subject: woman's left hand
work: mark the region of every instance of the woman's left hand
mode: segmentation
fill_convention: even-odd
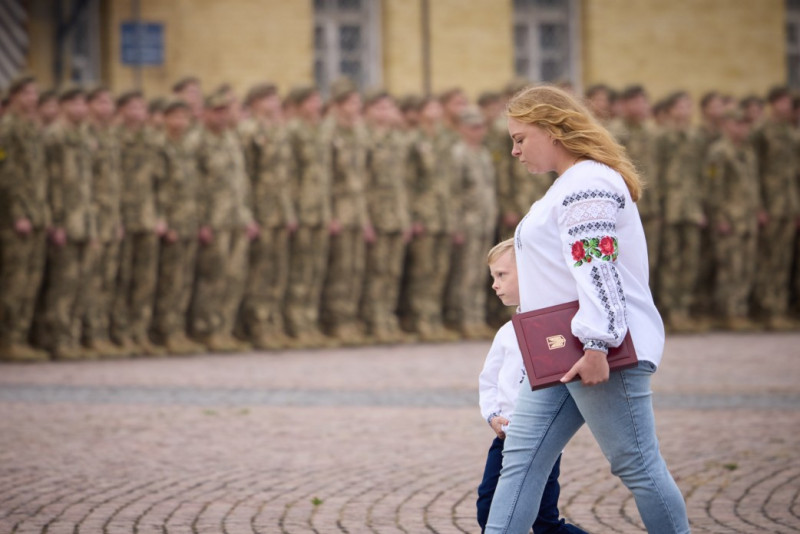
[[[562,377],[561,382],[566,383],[572,380],[576,375],[580,376],[582,384],[588,386],[599,384],[608,381],[609,377],[609,367],[606,354],[602,352],[593,350],[586,350],[583,357]]]

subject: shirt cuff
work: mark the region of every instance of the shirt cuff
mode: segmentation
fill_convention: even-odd
[[[491,420],[495,417],[499,416],[499,413],[495,412],[493,412],[486,418],[487,422],[491,427]]]
[[[609,349],[608,345],[605,341],[597,340],[590,339],[585,341],[583,348],[585,352],[587,350],[592,350],[602,352],[608,355]]]

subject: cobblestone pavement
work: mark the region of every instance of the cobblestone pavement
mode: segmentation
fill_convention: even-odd
[[[492,434],[477,410],[477,379],[489,342],[110,361],[0,366],[0,533],[94,534],[141,533],[437,533],[478,532],[474,518],[474,499]],[[694,533],[760,532],[800,532],[800,334],[672,336],[652,385],[662,451],[686,499]],[[561,513],[590,532],[642,532],[641,522],[630,494],[611,474],[590,433],[583,428],[565,450],[562,465]]]

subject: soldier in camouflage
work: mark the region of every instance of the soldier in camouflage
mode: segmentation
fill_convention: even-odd
[[[286,129],[281,120],[281,100],[273,84],[262,84],[251,88],[245,100],[251,117],[240,124],[239,133],[243,145],[252,195],[253,215],[260,228],[259,236],[250,244],[249,273],[242,311],[245,330],[254,347],[261,349],[284,349],[292,344],[284,332],[283,307],[289,273],[290,257],[289,238],[297,230],[297,217],[291,194],[289,174],[291,151]]]
[[[701,183],[702,161],[696,138],[697,134],[691,127],[692,101],[687,93],[679,92],[671,97],[667,106],[670,119],[668,127],[659,138],[657,152],[657,167],[660,173],[658,180],[663,185],[665,220],[663,231],[659,284],[662,310],[667,316],[667,325],[674,331],[697,331],[698,325],[689,316],[695,302],[695,294],[698,277],[702,230],[707,223],[704,211],[703,187]]]
[[[761,200],[764,210],[761,220],[762,227],[759,239],[759,257],[755,298],[767,328],[774,330],[784,330],[793,328],[795,324],[787,318],[789,284],[795,235],[800,221],[800,193],[798,189],[798,174],[800,170],[797,133],[791,122],[792,110],[791,95],[785,87],[771,89],[768,98],[771,114],[754,133],[752,139],[755,149],[759,168]]]
[[[170,354],[191,354],[203,351],[203,346],[190,340],[187,336],[186,318],[194,284],[194,271],[197,252],[198,215],[197,210],[198,178],[195,154],[189,148],[186,137],[190,124],[191,110],[183,100],[175,99],[164,104],[164,138],[156,148],[156,161],[154,167],[154,178],[156,194],[156,208],[165,225],[159,246],[158,278],[155,295],[152,329],[153,336]]]
[[[102,356],[109,357],[124,356],[126,353],[110,341],[110,327],[111,307],[114,300],[119,263],[120,245],[122,237],[122,227],[120,207],[121,191],[120,158],[119,144],[113,128],[115,105],[110,91],[102,86],[90,91],[87,96],[89,115],[87,128],[92,146],[92,201],[97,224],[97,251],[92,256],[93,261],[89,275],[86,316],[84,322],[84,342],[87,348]]]
[[[367,327],[367,333],[379,342],[399,342],[403,338],[396,312],[398,305],[406,247],[411,237],[411,225],[406,186],[407,177],[408,147],[399,128],[400,113],[392,97],[385,91],[375,91],[365,97],[365,116],[367,123],[369,142],[367,158],[367,204],[370,220],[374,222],[376,236],[374,242],[368,245],[363,301],[361,315]]]
[[[320,307],[322,290],[327,270],[331,216],[331,195],[329,154],[320,135],[319,128],[321,117],[322,99],[314,87],[299,87],[292,91],[290,105],[293,109],[294,118],[288,122],[287,129],[291,154],[288,176],[299,227],[290,239],[290,267],[285,309],[285,320],[287,332],[293,337],[297,346],[316,347],[331,345],[331,341],[320,331]]]
[[[461,139],[452,149],[454,165],[452,189],[453,200],[452,207],[454,253],[445,311],[447,321],[451,324],[467,339],[484,339],[494,334],[486,322],[486,297],[485,284],[487,276],[484,257],[495,239],[497,213],[495,175],[490,153],[483,145],[487,127],[480,112],[474,108],[466,108],[461,114],[459,127]]]
[[[736,331],[749,330],[754,325],[748,320],[749,302],[754,283],[757,253],[758,214],[761,209],[756,159],[751,145],[748,141],[749,126],[743,112],[736,110],[727,113],[721,123],[723,136],[711,145],[705,160],[705,179],[709,187],[708,201],[713,251],[715,255],[715,271],[716,275],[715,298],[716,311],[721,317],[721,327]]]
[[[166,351],[150,342],[149,335],[157,280],[159,239],[165,233],[165,225],[157,211],[155,189],[155,145],[148,136],[145,126],[146,118],[146,103],[140,91],[129,91],[118,97],[117,105],[121,122],[119,131],[121,186],[121,211],[124,234],[121,247],[118,281],[112,315],[112,340],[124,349],[136,354],[149,355],[162,355]]]
[[[367,210],[365,185],[367,180],[367,134],[361,119],[362,99],[356,87],[349,79],[339,79],[331,86],[331,115],[322,126],[322,136],[330,166],[331,188],[331,236],[328,274],[322,297],[322,323],[331,336],[345,343],[357,344],[364,342],[364,330],[360,321],[359,308],[363,289],[366,245],[375,241],[375,233]]]
[[[450,189],[453,169],[450,140],[444,134],[441,122],[442,108],[439,99],[428,97],[421,105],[419,130],[410,147],[409,176],[410,184],[409,193],[413,238],[409,246],[408,277],[407,291],[409,328],[424,341],[443,341],[457,339],[443,325],[443,301],[450,265],[452,245],[450,214],[452,210]]]
[[[250,204],[250,185],[246,173],[244,153],[230,122],[230,101],[223,94],[213,94],[206,99],[204,127],[197,153],[199,176],[199,195],[198,199],[200,244],[197,259],[197,277],[191,310],[191,332],[212,351],[229,352],[246,349],[247,344],[234,338],[233,334],[247,278],[249,242],[258,236],[259,228],[252,215]]]
[[[26,76],[12,82],[8,92],[9,106],[0,123],[0,359],[10,361],[31,361],[47,359],[47,353],[35,349],[28,344],[34,315],[36,298],[44,272],[46,253],[46,230],[51,220],[47,200],[47,174],[43,138],[36,122],[37,86],[34,77]]]
[[[97,249],[95,219],[92,203],[92,161],[90,141],[84,125],[87,113],[85,94],[81,89],[71,88],[60,95],[61,117],[46,131],[45,144],[46,159],[49,181],[48,202],[53,224],[49,232],[48,275],[44,297],[44,325],[49,339],[44,340],[53,358],[59,360],[84,358],[93,355],[79,347],[86,307],[86,287],[93,248]]]

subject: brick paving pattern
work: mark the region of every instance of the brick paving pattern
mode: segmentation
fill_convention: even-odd
[[[473,504],[492,433],[477,410],[477,379],[489,342],[132,360],[0,366],[0,533],[94,534],[267,533],[478,533]],[[653,386],[662,452],[686,498],[694,533],[762,532],[800,532],[800,334],[703,335],[671,337]],[[561,513],[590,532],[643,532],[630,492],[614,478],[589,432],[583,428],[566,449],[562,463]]]

